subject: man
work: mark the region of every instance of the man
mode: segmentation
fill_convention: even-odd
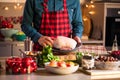
[[[33,49],[36,51],[40,50],[40,46],[44,46],[48,45],[52,46],[53,44],[53,39],[57,37],[58,36],[63,36],[70,37],[72,34],[72,38],[76,40],[79,44],[81,42],[80,38],[81,38],[83,30],[82,20],[82,16],[80,8],[80,1],[78,0],[26,0],[24,11],[23,19],[21,27],[24,33],[33,40],[34,44]]]

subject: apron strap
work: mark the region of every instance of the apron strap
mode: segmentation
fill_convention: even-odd
[[[66,1],[68,0],[63,0],[63,4],[64,10],[67,10],[67,2]]]
[[[48,12],[48,8],[47,4],[48,0],[44,0],[43,5],[45,13],[46,12]]]
[[[44,0],[43,5],[45,13],[46,12],[48,12],[48,5],[47,7],[48,0]],[[63,4],[64,10],[67,10],[67,4],[66,0],[63,0]]]

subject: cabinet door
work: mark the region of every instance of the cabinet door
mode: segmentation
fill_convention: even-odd
[[[0,44],[0,57],[6,57],[11,56],[11,45],[9,44]]]
[[[15,43],[17,44],[13,44],[12,49],[13,47],[12,51],[13,49],[12,53],[14,54],[11,55],[16,56],[20,56],[21,51],[20,53],[19,49],[20,49],[24,51],[24,43]]]

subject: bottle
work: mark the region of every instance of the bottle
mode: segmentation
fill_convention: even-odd
[[[118,49],[117,38],[116,34],[115,37],[115,39],[114,39],[112,47],[112,51],[117,51]]]
[[[32,43],[31,38],[27,37],[24,42],[25,47],[25,51],[32,51]]]

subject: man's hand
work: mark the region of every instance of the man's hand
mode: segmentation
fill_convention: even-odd
[[[73,38],[76,42],[77,41],[78,44],[82,42],[81,41],[80,37],[76,36]]]
[[[53,40],[51,39],[52,38],[47,36],[43,36],[39,38],[38,43],[42,46],[44,47],[48,45],[52,46],[53,44]]]

